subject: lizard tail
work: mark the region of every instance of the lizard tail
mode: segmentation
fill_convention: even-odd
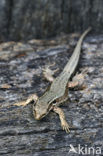
[[[80,55],[81,47],[82,42],[84,38],[91,29],[91,27],[89,27],[81,36],[77,43],[77,44],[72,55],[70,59],[64,68],[63,72],[66,72],[68,76],[68,80],[74,71],[78,63]]]

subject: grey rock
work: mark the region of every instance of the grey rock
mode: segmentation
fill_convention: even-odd
[[[81,71],[86,68],[88,70],[87,75],[85,78],[86,87],[82,90],[70,90],[68,94],[69,100],[61,106],[66,114],[66,118],[68,122],[71,126],[71,130],[70,134],[66,134],[61,128],[60,123],[58,116],[54,112],[50,112],[43,120],[39,121],[34,120],[32,109],[32,103],[23,108],[22,106],[18,107],[13,105],[15,102],[20,101],[26,99],[29,95],[36,92],[39,96],[42,95],[49,83],[44,80],[42,73],[42,69],[47,65],[55,63],[54,68],[59,68],[58,74],[57,72],[55,76],[57,76],[63,68],[72,53],[74,47],[67,44],[62,45],[64,46],[52,45],[48,44],[48,48],[44,46],[44,50],[41,50],[40,46],[34,45],[35,51],[30,48],[31,44],[28,42],[26,47],[26,43],[21,43],[22,47],[20,48],[20,43],[5,43],[1,45],[1,49],[0,54],[4,50],[8,51],[9,55],[5,57],[0,57],[0,155],[14,155],[25,156],[23,155],[32,156],[47,156],[51,155],[56,156],[62,156],[67,155],[71,156],[76,154],[72,153],[69,153],[71,143],[78,151],[78,145],[92,147],[101,147],[103,150],[103,105],[103,87],[99,85],[103,78],[103,57],[102,48],[103,42],[98,42],[100,36],[92,37],[96,40],[95,45],[98,45],[98,47],[92,48],[93,45],[89,42],[92,36],[83,42],[89,46],[85,48],[84,49],[80,59],[79,66],[76,71]],[[59,39],[56,38],[54,43],[58,42]],[[89,52],[89,47],[94,51]],[[43,47],[43,44],[41,40],[41,47]],[[24,56],[24,52],[23,47],[26,52]],[[68,42],[65,36],[66,41],[62,43]],[[89,56],[92,58],[90,62]],[[14,52],[15,56],[11,54]],[[90,56],[92,52],[94,55]],[[15,47],[16,45],[16,50],[14,51]],[[76,155],[79,156],[78,152]]]

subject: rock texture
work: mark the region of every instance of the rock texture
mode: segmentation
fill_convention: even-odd
[[[83,44],[81,57],[79,65],[77,69],[78,73],[85,69],[87,71],[87,75],[85,77],[85,88],[81,90],[79,89],[70,90],[68,94],[69,98],[67,102],[61,106],[65,112],[68,123],[71,125],[71,130],[70,134],[66,134],[61,128],[60,123],[58,116],[54,112],[50,112],[43,120],[39,121],[35,121],[32,112],[32,104],[22,107],[23,106],[18,107],[13,105],[15,102],[23,100],[27,98],[31,93],[36,93],[40,96],[44,92],[46,88],[49,84],[43,77],[42,73],[42,69],[47,65],[55,63],[54,67],[50,67],[53,69],[59,68],[58,72],[55,76],[59,74],[68,60],[73,50],[77,40],[77,35],[73,33],[70,37],[69,35],[65,36],[59,37],[54,40],[31,40],[26,43],[16,42],[9,42],[0,44],[0,155],[4,155],[7,156],[12,155],[19,156],[23,155],[28,156],[50,156],[48,155],[55,156],[74,156],[74,153],[69,153],[71,143],[78,152],[78,147],[79,143],[82,147],[93,147],[96,149],[98,147],[103,150],[103,36],[93,36],[87,37]],[[77,152],[75,156],[80,156]]]
[[[101,0],[76,0],[78,1],[72,0],[55,0],[57,1],[51,0],[31,0],[33,1],[27,0],[22,0],[24,1],[18,0],[1,0],[0,3],[0,41],[7,40],[26,40],[34,38],[43,38],[52,37],[61,33],[62,32],[67,33],[76,31],[80,32],[87,28],[88,26],[92,26],[95,33],[103,33],[103,28],[102,30],[103,22],[103,1]]]

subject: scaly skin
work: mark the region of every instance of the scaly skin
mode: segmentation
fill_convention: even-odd
[[[36,104],[33,109],[34,111],[34,115],[35,119],[39,120],[49,113],[50,110],[53,109],[54,106],[58,106],[59,104],[63,102],[63,100],[67,99],[66,96],[68,96],[66,87],[68,83],[68,81],[70,77],[74,71],[78,63],[80,55],[81,45],[83,40],[86,35],[91,29],[90,27],[89,29],[88,29],[84,32],[80,38],[74,51],[70,59],[64,68],[64,69],[59,76],[55,79],[54,80],[51,85],[49,89],[37,100]]]
[[[70,59],[64,68],[64,69],[61,73],[57,78],[53,80],[53,77],[52,79],[53,81],[51,85],[45,93],[39,98],[38,99],[36,95],[32,96],[30,96],[26,101],[16,104],[17,105],[26,105],[32,101],[35,101],[36,99],[35,107],[33,104],[33,111],[34,117],[36,120],[40,120],[41,119],[45,116],[52,110],[58,114],[60,119],[62,128],[67,132],[69,132],[69,126],[65,118],[65,116],[61,108],[58,107],[59,105],[68,99],[68,82],[73,72],[74,72],[79,60],[81,48],[81,45],[84,38],[91,29],[92,28],[88,28],[82,35],[77,43],[77,44],[72,55]]]

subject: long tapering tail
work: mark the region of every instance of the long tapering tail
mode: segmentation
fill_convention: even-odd
[[[68,78],[71,76],[75,69],[78,63],[80,55],[81,47],[82,42],[84,38],[91,29],[91,27],[89,27],[81,36],[78,42],[77,43],[77,44],[72,55],[70,59],[64,68],[63,72],[67,72],[68,74]]]

